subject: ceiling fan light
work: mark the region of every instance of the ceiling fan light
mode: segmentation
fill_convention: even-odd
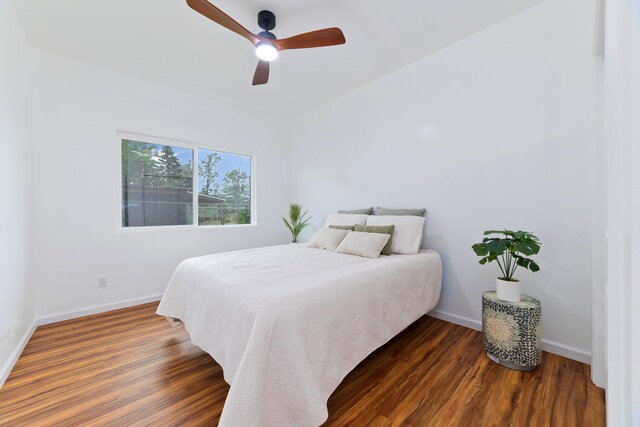
[[[275,60],[278,56],[278,49],[272,43],[261,41],[256,46],[256,54],[259,59],[266,61],[271,61]]]

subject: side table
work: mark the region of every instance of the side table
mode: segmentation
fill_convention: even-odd
[[[516,370],[527,371],[535,369],[541,362],[541,302],[523,294],[520,302],[511,302],[499,299],[494,291],[487,291],[482,294],[482,314],[483,346],[489,358],[503,366]]]

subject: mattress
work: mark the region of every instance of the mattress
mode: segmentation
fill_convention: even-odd
[[[157,310],[158,315],[179,319],[184,323],[193,343],[211,355],[222,367],[225,380],[230,386],[219,424],[224,427],[279,426],[318,426],[327,419],[327,399],[347,374],[369,354],[436,306],[440,296],[442,273],[440,256],[434,250],[422,250],[416,255],[393,255],[370,259],[295,245],[284,245],[209,255],[185,260],[175,270]]]

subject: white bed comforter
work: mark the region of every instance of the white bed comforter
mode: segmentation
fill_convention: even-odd
[[[442,277],[441,259],[435,250],[423,250],[417,255],[393,255],[370,259],[295,245],[285,245],[210,255],[186,260],[178,266],[171,279],[157,311],[161,315],[182,320],[194,343],[212,356],[223,368],[225,381],[231,384],[219,425],[227,427],[318,426],[328,418],[326,401],[345,376],[364,358],[434,307],[439,300]]]

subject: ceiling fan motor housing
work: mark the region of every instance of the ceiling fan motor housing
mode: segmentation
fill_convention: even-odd
[[[268,31],[263,31],[257,34],[264,39],[277,40],[277,37],[272,33]]]
[[[267,10],[263,10],[258,13],[258,23],[259,27],[266,31],[269,31],[275,28],[276,24],[276,19],[275,14]]]

